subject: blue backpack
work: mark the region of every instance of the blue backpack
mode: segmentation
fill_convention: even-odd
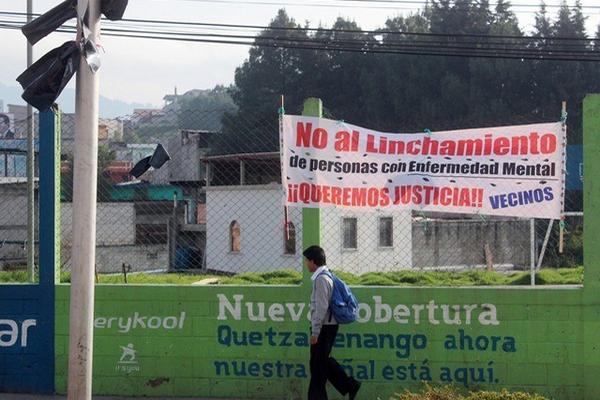
[[[326,274],[333,280],[333,290],[329,309],[339,324],[348,324],[353,322],[357,319],[358,309],[358,301],[351,291],[347,284],[342,280],[329,271],[325,271],[318,275]]]

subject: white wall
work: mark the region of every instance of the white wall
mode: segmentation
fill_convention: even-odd
[[[132,272],[168,268],[168,248],[167,244],[153,245],[135,245],[135,203],[97,203],[96,238],[96,267],[99,273],[121,272],[121,267],[123,263],[131,265]],[[71,262],[72,226],[72,203],[61,203],[61,263],[64,270],[70,270]]]
[[[134,203],[112,203],[97,203],[96,228],[96,238],[97,246],[118,245],[131,245],[135,244],[135,216]],[[72,243],[72,203],[61,203],[61,240],[63,244],[68,243]]]
[[[290,208],[289,219],[296,227],[296,255],[284,255],[284,211],[282,194],[280,185],[254,185],[252,186],[216,186],[207,188],[206,208],[207,230],[206,265],[208,269],[239,273],[246,272],[260,272],[287,268],[301,270],[301,210]],[[230,252],[229,226],[234,219],[241,225],[241,252]]]
[[[16,185],[0,185],[0,271],[5,263],[25,265],[27,253],[22,243],[7,243],[5,242],[24,241],[27,239],[27,206],[26,183]],[[38,205],[37,203],[35,208],[36,216],[36,220],[39,221],[39,214]],[[36,245],[36,254],[38,249]],[[37,232],[38,226],[35,227]]]
[[[356,274],[361,274],[369,272],[387,272],[412,268],[412,220],[410,211],[372,211],[366,212],[352,211],[335,208],[323,209],[322,216],[322,240],[323,246],[326,251],[328,264],[331,268],[342,270]],[[342,219],[346,217],[357,217],[357,249],[343,249],[343,242]],[[393,217],[393,246],[383,248],[379,246],[379,217]]]
[[[122,272],[122,263],[130,266],[132,272],[159,270],[166,270],[168,265],[168,248],[165,243],[160,245],[142,245],[112,246],[98,246],[96,249],[96,265],[99,273],[118,273]]]
[[[301,208],[289,208],[289,215],[296,228],[296,257],[283,254],[283,195],[280,185],[250,185],[248,186],[214,186],[207,189],[206,207],[207,211],[207,268],[217,270],[231,272],[260,272],[285,268],[300,269],[302,248],[301,215]],[[389,271],[411,268],[412,262],[411,217],[410,212],[391,212],[387,213],[369,212],[352,212],[329,208],[322,210],[322,244],[326,252],[329,264],[332,268],[360,274],[371,271]],[[358,228],[358,250],[342,250],[341,216],[356,216]],[[378,248],[378,221],[379,216],[392,216],[394,220],[394,248]],[[230,251],[229,226],[232,220],[237,220],[241,227],[241,251],[235,254]]]

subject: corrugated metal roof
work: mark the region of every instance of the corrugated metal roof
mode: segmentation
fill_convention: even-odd
[[[264,159],[277,160],[280,156],[280,152],[259,152],[257,153],[242,153],[232,154],[218,155],[202,157],[201,159],[203,162],[218,161],[228,161],[251,160],[259,160]]]
[[[0,139],[0,151],[8,151],[27,152],[27,139]],[[34,146],[35,152],[39,152],[39,141],[37,138],[34,142]]]

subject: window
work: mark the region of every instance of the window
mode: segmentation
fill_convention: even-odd
[[[342,229],[343,249],[357,249],[357,218],[343,218],[342,223]]]
[[[14,158],[14,169],[15,173],[14,176],[17,177],[26,177],[27,175],[27,161],[26,156],[22,155],[15,155]]]
[[[26,155],[18,154],[0,154],[0,176],[7,177],[27,177],[27,159]]]
[[[241,233],[240,224],[236,221],[235,220],[231,222],[230,227],[230,251],[233,252],[239,252],[241,249]]]
[[[379,247],[393,247],[393,217],[380,217],[379,220]]]
[[[296,233],[294,224],[292,222],[288,222],[287,229],[284,229],[284,253],[287,254],[292,255],[296,254]]]
[[[6,168],[5,175],[8,177],[16,177],[15,164],[15,155],[10,154],[6,154]]]

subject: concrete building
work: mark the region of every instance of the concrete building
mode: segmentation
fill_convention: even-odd
[[[204,161],[207,165],[208,186],[206,190],[206,226],[207,232],[206,265],[208,269],[230,272],[263,271],[271,269],[292,268],[301,269],[301,210],[297,208],[288,208],[288,219],[295,234],[292,242],[290,237],[286,240],[283,191],[280,182],[279,152],[265,153],[239,154],[206,157]],[[335,268],[355,273],[364,273],[372,271],[392,271],[412,267],[412,252],[411,213],[406,211],[357,212],[333,208],[323,208],[322,212],[322,244],[327,251],[328,263]],[[239,235],[238,243],[234,243]]]
[[[27,176],[27,139],[0,139],[0,177],[4,178],[25,177]],[[39,148],[39,141],[34,139],[35,163],[35,175],[38,176],[39,170],[39,161],[37,156]]]
[[[107,145],[113,142],[119,142],[123,140],[124,132],[124,124],[122,120],[116,119],[99,118],[98,127],[98,138],[100,144]],[[61,154],[66,155],[72,155],[74,150],[75,134],[75,113],[63,113],[61,116]]]
[[[278,184],[264,185],[208,186],[206,194],[206,226],[207,232],[206,255],[206,269],[233,273],[246,272],[261,272],[286,268],[299,270],[302,265],[302,221],[300,208],[288,208],[288,232],[286,236],[282,186]],[[328,264],[333,268],[359,274],[375,271],[392,271],[411,267],[411,212],[402,211],[375,213],[355,212],[331,208],[321,210],[323,227],[322,246],[326,249]]]
[[[406,269],[463,270],[474,268],[487,268],[489,263],[494,269],[521,269],[529,267],[532,242],[529,220],[513,218],[483,218],[478,216],[436,213],[421,213],[398,210],[353,211],[336,208],[323,208],[321,212],[322,226],[322,244],[327,252],[328,264],[337,269],[360,274],[368,272],[388,272]],[[301,219],[298,209],[290,208],[287,215],[297,239],[291,242],[285,240],[285,219],[278,152],[267,153],[235,154],[205,157],[208,186],[206,190],[206,269],[233,273],[242,272],[256,272],[286,268],[301,269]]]
[[[19,177],[0,177],[0,270],[3,270],[18,267],[25,268],[27,264],[27,253],[26,249],[27,231],[27,178]],[[37,205],[35,208],[36,216],[36,220],[39,220],[39,211]],[[39,246],[35,246],[36,255]],[[37,190],[37,177],[36,179],[36,192]]]
[[[169,220],[172,214],[172,202],[149,202],[143,203],[123,202],[97,203],[96,232],[96,268],[99,273],[121,272],[124,263],[131,271],[166,270],[169,262],[168,232]],[[72,227],[72,203],[61,203],[61,265],[63,270],[70,270],[71,263]]]

